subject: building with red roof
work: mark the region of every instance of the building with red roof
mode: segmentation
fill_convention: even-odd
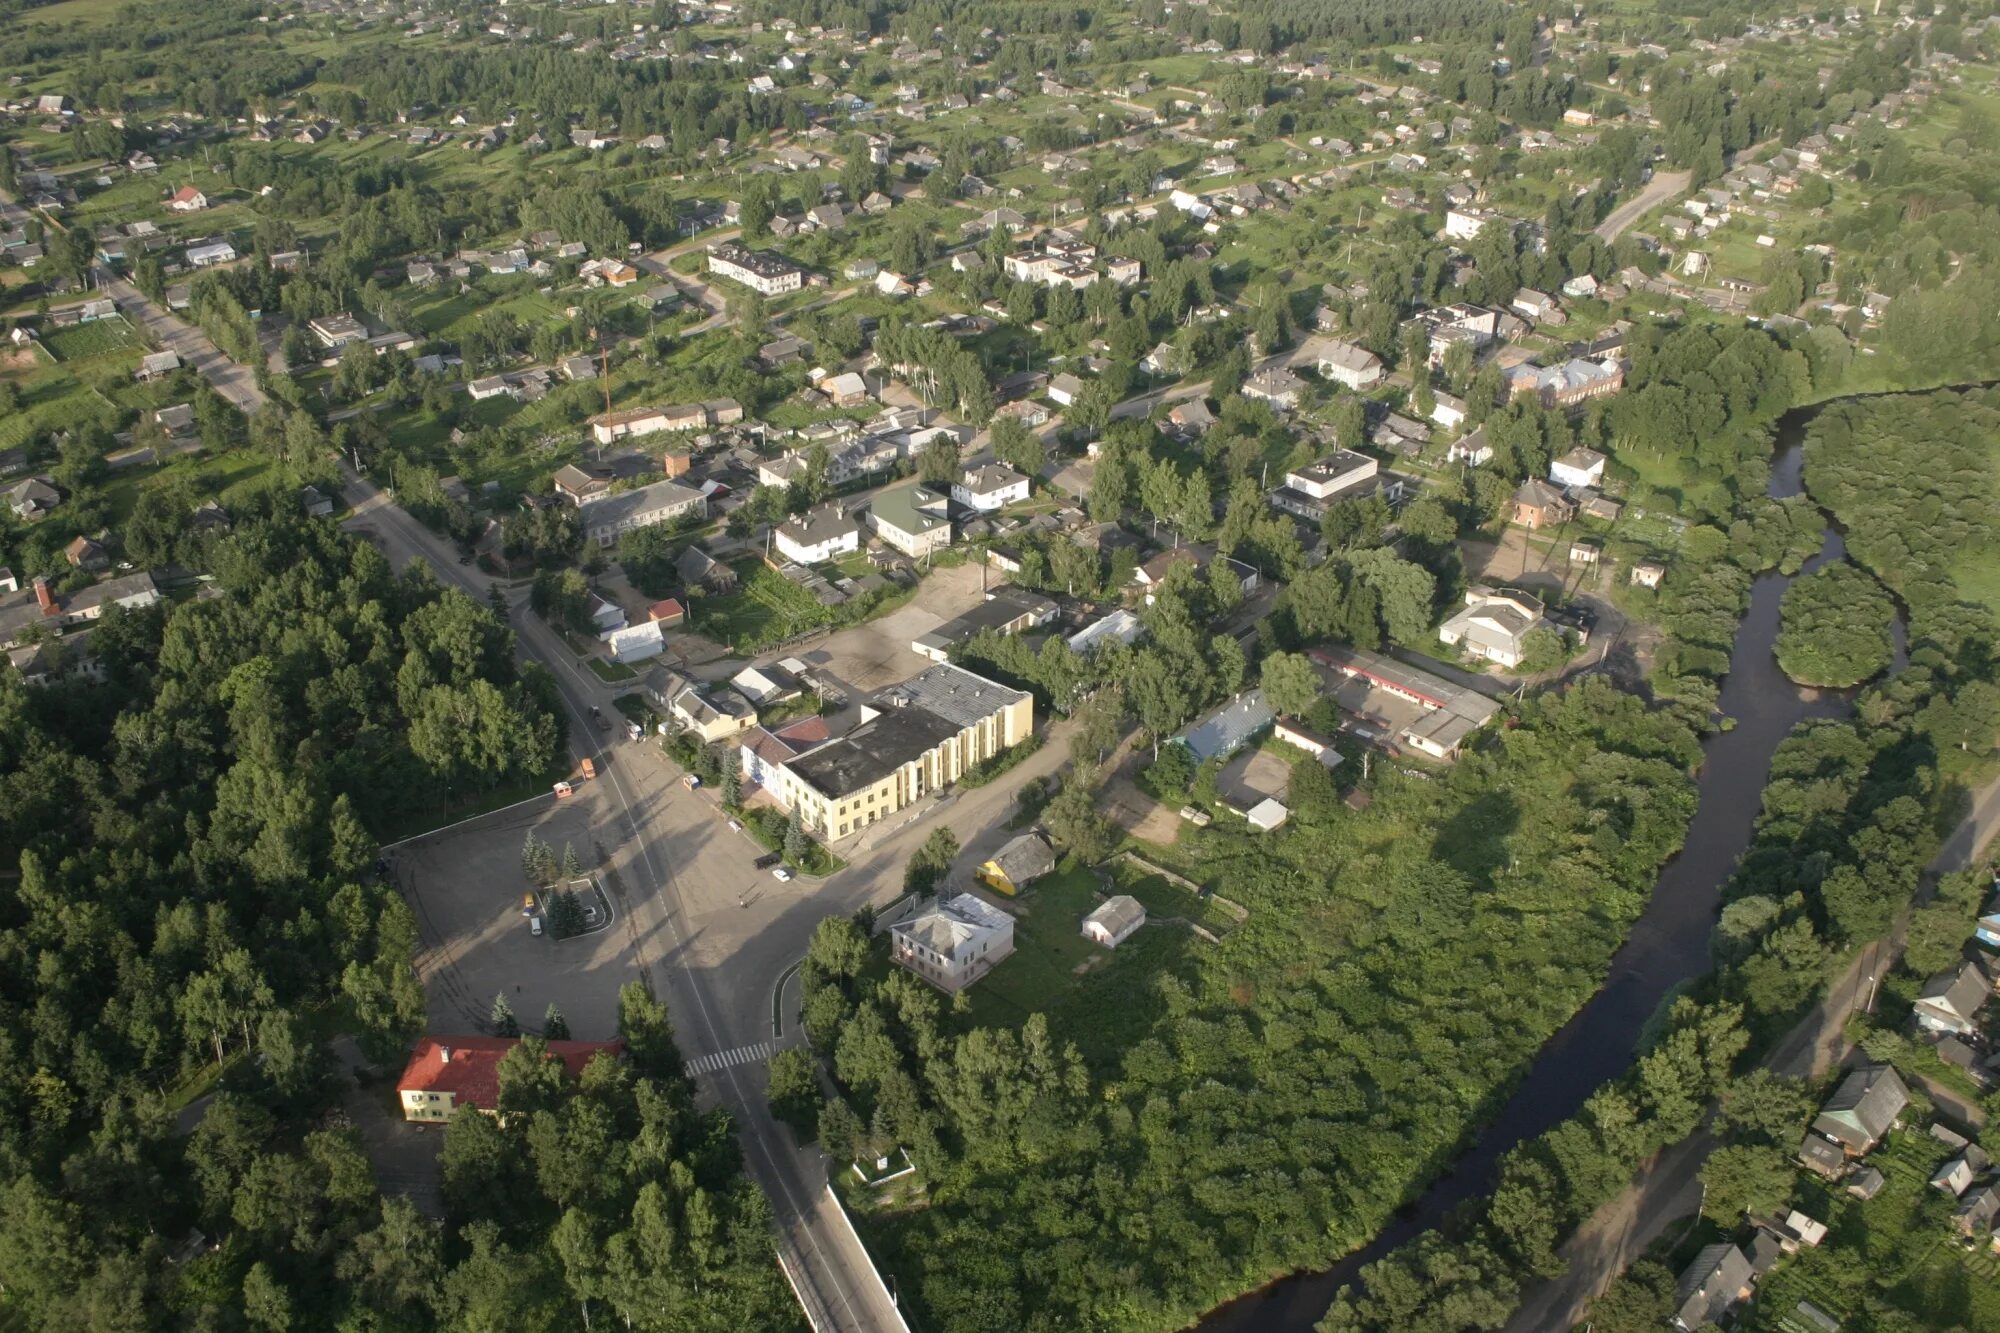
[[[425,1124],[449,1121],[459,1108],[466,1105],[492,1114],[497,1106],[498,1064],[521,1039],[457,1035],[420,1038],[397,1085],[406,1120]],[[601,1052],[619,1058],[626,1048],[623,1039],[606,1042],[555,1040],[546,1042],[549,1058],[559,1060],[572,1077],[580,1076],[590,1059]]]
[[[654,622],[658,622],[667,627],[679,626],[685,620],[686,610],[678,599],[668,598],[652,604],[648,609],[648,620]]]

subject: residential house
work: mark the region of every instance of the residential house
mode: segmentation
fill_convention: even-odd
[[[859,550],[861,545],[861,526],[835,502],[789,518],[772,532],[773,547],[785,558],[804,565],[819,564]]]
[[[706,498],[702,493],[671,481],[662,481],[640,488],[590,500],[578,505],[585,537],[603,547],[611,546],[623,532],[688,517],[702,517],[706,512]]]
[[[1567,523],[1574,515],[1576,509],[1560,490],[1539,479],[1529,478],[1512,495],[1512,522],[1532,530]]]
[[[1741,1249],[1732,1243],[1722,1242],[1704,1247],[1680,1277],[1676,1287],[1672,1328],[1690,1333],[1718,1324],[1732,1307],[1749,1296],[1754,1282],[1754,1269]]]
[[[675,560],[676,577],[684,588],[700,588],[708,592],[725,594],[734,590],[738,580],[734,569],[718,561],[698,546],[690,545]]]
[[[651,620],[633,625],[621,624],[615,628],[602,632],[599,637],[606,645],[614,662],[625,664],[657,656],[665,650],[664,624]]]
[[[142,382],[157,379],[180,370],[181,362],[177,354],[172,349],[159,352],[146,354],[142,357],[134,378]]]
[[[611,476],[591,473],[572,463],[561,468],[553,475],[553,486],[556,493],[566,498],[579,507],[588,501],[593,500],[609,493],[612,483]]]
[[[79,534],[64,549],[64,557],[71,567],[91,572],[102,571],[110,566],[111,558],[106,546],[94,539]]]
[[[1446,431],[1457,429],[1467,418],[1467,407],[1463,400],[1447,392],[1433,391],[1433,407],[1429,415],[1432,422]],[[1490,447],[1486,456],[1490,457]]]
[[[299,490],[299,498],[302,509],[309,517],[324,517],[331,515],[334,505],[333,499],[319,490],[316,486],[306,485]]]
[[[1215,547],[1202,543],[1192,543],[1159,552],[1135,568],[1132,577],[1134,585],[1144,590],[1144,600],[1149,606],[1154,601],[1154,591],[1166,580],[1173,566],[1184,564],[1191,566],[1199,576],[1205,577],[1219,558],[1235,578],[1243,595],[1248,596],[1260,586],[1260,575],[1254,567],[1232,557],[1220,556]]]
[[[1957,967],[1934,976],[1927,981],[1914,1005],[1914,1016],[1921,1027],[1930,1032],[1966,1035],[1978,1030],[1978,1014],[1992,994],[1993,986],[1980,963],[1967,961]]]
[[[717,399],[702,403],[641,406],[596,414],[587,420],[598,445],[608,445],[617,441],[662,432],[695,431],[740,420],[744,411],[735,399]]]
[[[1885,1064],[1853,1069],[1821,1109],[1811,1129],[1841,1145],[1850,1156],[1862,1156],[1869,1152],[1900,1116],[1911,1098],[1897,1071]]]
[[[1667,567],[1659,561],[1643,561],[1634,564],[1630,572],[1629,579],[1632,584],[1657,590],[1663,580]]]
[[[1547,625],[1542,602],[1528,594],[1476,585],[1467,591],[1466,606],[1439,626],[1438,638],[1448,646],[1459,646],[1472,657],[1512,670],[1526,657],[1528,634]]]
[[[887,545],[913,558],[920,558],[951,545],[953,538],[952,526],[946,514],[946,497],[923,485],[911,484],[881,491],[868,506],[868,521],[874,534]]]
[[[956,993],[971,985],[1014,951],[1014,921],[1010,915],[970,894],[961,894],[890,928],[892,960],[948,993]]]
[[[1109,898],[1086,916],[1080,929],[1084,937],[1104,947],[1114,949],[1138,930],[1146,921],[1145,907],[1134,898],[1123,893]]]
[[[1608,459],[1604,454],[1588,448],[1578,447],[1551,461],[1549,465],[1549,479],[1559,485],[1570,487],[1600,487]]]
[[[1001,463],[989,462],[966,470],[951,486],[952,499],[972,509],[985,513],[995,512],[1007,505],[1027,500],[1030,492],[1030,479]]]
[[[1304,381],[1283,366],[1273,366],[1257,372],[1244,381],[1240,390],[1243,397],[1264,402],[1275,408],[1288,410],[1297,408],[1305,387]]]
[[[1557,301],[1552,295],[1533,289],[1524,287],[1516,292],[1509,304],[1509,308],[1531,323],[1554,325],[1565,323],[1565,318]]]
[[[167,206],[172,211],[180,213],[189,213],[204,210],[208,205],[208,199],[203,192],[193,186],[183,186],[176,190],[170,198]]]
[[[1048,396],[1053,402],[1066,407],[1073,405],[1084,391],[1084,384],[1076,375],[1065,372],[1055,376],[1049,383]]]
[[[768,296],[800,290],[804,286],[805,269],[785,256],[769,250],[750,250],[732,243],[724,243],[709,250],[708,271],[738,282]]]
[[[1052,872],[1056,863],[1056,857],[1047,840],[1037,833],[1029,832],[1013,838],[978,868],[978,879],[995,891],[1013,897],[1038,879]]]
[[[851,731],[776,767],[764,787],[780,805],[797,813],[808,828],[830,839],[844,838],[911,805],[929,792],[954,784],[969,769],[1026,740],[1033,732],[1033,696],[984,679],[954,664],[940,664],[880,694],[861,708],[862,722]]]
[[[467,1107],[490,1114],[498,1114],[498,1070],[501,1061],[522,1039],[479,1036],[445,1036],[420,1038],[396,1086],[406,1121],[425,1123],[448,1122],[459,1109]],[[625,1041],[598,1042],[566,1040],[548,1040],[545,1057],[560,1063],[570,1078],[580,1078],[587,1064],[598,1056],[620,1059],[625,1051]]]
[[[31,477],[7,487],[0,495],[4,495],[9,508],[16,518],[29,522],[34,522],[44,518],[61,503],[62,496],[54,486],[39,477]]]
[[[1284,483],[1270,494],[1270,503],[1281,510],[1317,524],[1334,504],[1371,495],[1382,486],[1378,460],[1352,450],[1339,449],[1332,454],[1285,474]]]
[[[1385,372],[1381,358],[1364,348],[1342,340],[1315,340],[1312,346],[1315,358],[1314,363],[1321,378],[1357,391],[1367,390],[1380,382]]]

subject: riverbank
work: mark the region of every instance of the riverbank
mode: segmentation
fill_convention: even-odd
[[[1700,804],[1684,852],[1663,871],[1651,901],[1599,992],[1537,1056],[1509,1101],[1468,1150],[1375,1240],[1326,1272],[1288,1278],[1212,1313],[1200,1326],[1212,1333],[1255,1329],[1310,1330],[1338,1291],[1370,1263],[1441,1223],[1458,1204],[1488,1190],[1503,1155],[1571,1119],[1589,1098],[1629,1069],[1642,1038],[1664,1004],[1710,970],[1709,943],[1724,886],[1750,845],[1776,749],[1803,720],[1843,716],[1852,707],[1850,695],[1802,690],[1780,673],[1771,650],[1778,628],[1778,605],[1793,576],[1769,572],[1754,579],[1749,606],[1739,622],[1719,706],[1737,725],[1713,735],[1705,745]],[[1767,494],[1775,500],[1802,494],[1803,445],[1807,427],[1829,403],[1822,402],[1789,411],[1780,422]],[[1806,573],[1844,555],[1843,537],[1828,514],[1821,549],[1799,572]]]

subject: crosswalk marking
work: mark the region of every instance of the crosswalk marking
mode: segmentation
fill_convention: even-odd
[[[690,1074],[707,1074],[726,1068],[763,1061],[778,1049],[777,1044],[772,1042],[760,1042],[728,1051],[703,1055],[688,1062],[687,1068]]]

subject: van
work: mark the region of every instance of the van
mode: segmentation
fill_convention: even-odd
[[[531,919],[531,935],[534,937],[541,937],[544,932],[543,920],[540,916],[536,916]]]

